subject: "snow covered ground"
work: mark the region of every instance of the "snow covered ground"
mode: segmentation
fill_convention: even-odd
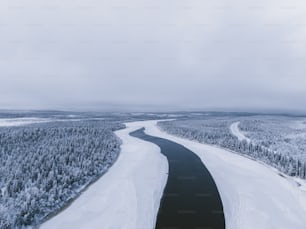
[[[224,207],[226,225],[226,229],[305,229],[306,221],[306,193],[304,189],[299,188],[296,182],[292,179],[282,177],[276,170],[262,164],[239,155],[216,147],[187,140],[170,135],[159,130],[156,126],[156,122],[152,121],[146,123],[146,133],[154,136],[158,136],[181,144],[197,154],[205,164],[211,173],[218,187]]]
[[[205,164],[211,173],[218,187],[224,207],[226,225],[226,229],[305,229],[306,221],[306,192],[292,179],[281,176],[276,170],[257,162],[220,148],[176,137],[160,131],[155,121],[129,123],[127,129],[118,131],[117,135],[123,140],[122,151],[120,157],[113,167],[74,202],[71,206],[54,218],[42,225],[42,229],[73,228],[81,229],[85,228],[122,229],[153,229],[155,224],[157,212],[162,194],[167,178],[168,165],[165,157],[160,152],[159,148],[155,145],[129,136],[128,133],[142,127],[146,127],[146,133],[155,136],[165,138],[183,145],[197,154]]]
[[[32,124],[36,123],[40,123],[49,122],[50,120],[51,119],[43,118],[0,118],[0,127],[4,127],[19,126]]]
[[[116,134],[123,140],[122,150],[118,159],[105,175],[92,185],[70,206],[65,210],[41,226],[42,229],[61,229],[63,228],[70,229],[74,228],[79,229],[152,229],[155,227],[156,218],[159,207],[161,197],[167,180],[168,166],[167,159],[160,153],[160,149],[155,145],[129,136],[129,133],[144,126],[143,122],[127,123],[127,128],[116,132]]]
[[[248,142],[252,141],[244,135],[239,128],[239,126],[240,122],[233,122],[235,123],[231,124],[230,129],[233,135],[237,137],[239,140],[240,141],[246,140]]]
[[[292,123],[290,127],[294,129],[301,130],[305,130],[306,128],[306,119],[301,119],[303,120],[299,120],[292,122]]]

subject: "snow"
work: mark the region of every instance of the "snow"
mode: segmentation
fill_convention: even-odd
[[[150,229],[154,227],[161,197],[167,178],[168,166],[166,158],[160,153],[160,149],[155,145],[129,136],[128,133],[144,126],[147,134],[164,138],[179,143],[197,154],[212,174],[220,193],[223,204],[226,224],[226,229],[305,229],[306,221],[306,193],[304,189],[305,185],[299,186],[294,180],[287,177],[280,176],[278,172],[272,168],[224,149],[176,137],[161,131],[156,125],[157,121],[127,123],[127,129],[118,131],[117,135],[123,140],[122,151],[118,160],[109,171],[85,192],[68,208],[60,214],[43,225],[42,229],[67,228],[79,228],[128,229]]]
[[[19,126],[32,124],[36,123],[40,123],[49,122],[50,120],[51,119],[41,118],[0,118],[0,127],[6,127]]]
[[[160,148],[151,143],[129,136],[129,133],[145,125],[141,122],[127,123],[127,128],[116,132],[116,133],[122,140],[121,152],[118,159],[108,172],[92,185],[77,199],[65,210],[41,226],[42,229],[68,228],[89,229],[153,229],[155,226],[156,218],[163,191],[167,181],[168,165],[167,160],[160,152]]]
[[[300,120],[292,122],[293,123],[289,126],[292,128],[298,130],[305,130],[306,128],[306,121],[305,119],[301,119],[303,120]]]
[[[217,185],[223,203],[226,225],[226,229],[287,229],[291,228],[298,229],[305,229],[306,221],[306,192],[297,185],[292,179],[280,176],[276,170],[262,164],[239,155],[220,148],[176,137],[161,131],[156,127],[156,121],[146,122],[146,133],[151,135],[161,137],[179,143],[197,154],[210,171]]]
[[[246,140],[248,142],[252,141],[244,135],[239,128],[239,126],[240,122],[235,122],[231,124],[230,129],[233,135],[237,137],[239,140],[240,141]]]

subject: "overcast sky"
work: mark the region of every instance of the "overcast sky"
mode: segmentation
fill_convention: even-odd
[[[211,109],[242,110],[259,109],[306,110],[306,0],[300,0],[169,0],[77,0],[1,0],[0,11],[0,109],[119,109],[169,110],[178,109]]]

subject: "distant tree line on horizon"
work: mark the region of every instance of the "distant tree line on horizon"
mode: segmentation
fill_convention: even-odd
[[[286,154],[277,153],[264,146],[251,142],[249,143],[245,140],[241,141],[229,131],[229,127],[233,120],[207,119],[205,120],[184,120],[170,121],[158,122],[158,126],[163,130],[170,134],[176,135],[176,136],[199,142],[219,146],[263,162],[276,168],[280,171],[290,176],[298,177],[304,179],[306,178],[306,162]]]
[[[89,184],[94,181],[104,173],[115,161],[120,151],[120,140],[112,132],[124,127],[123,125],[115,122],[97,121],[80,121],[78,122],[63,122],[43,124],[38,124],[29,126],[5,128],[0,128],[0,229],[18,229],[39,224],[47,216],[51,213],[60,209],[73,199]]]

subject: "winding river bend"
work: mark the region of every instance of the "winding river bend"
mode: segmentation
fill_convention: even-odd
[[[157,145],[161,148],[161,152],[167,157],[169,165],[169,171],[168,180],[164,192],[156,222],[156,229],[225,229],[225,223],[221,199],[215,183],[211,175],[198,156],[183,146],[171,141],[161,138],[151,136],[144,134],[144,128],[143,128],[129,134],[132,136],[151,142]]]

